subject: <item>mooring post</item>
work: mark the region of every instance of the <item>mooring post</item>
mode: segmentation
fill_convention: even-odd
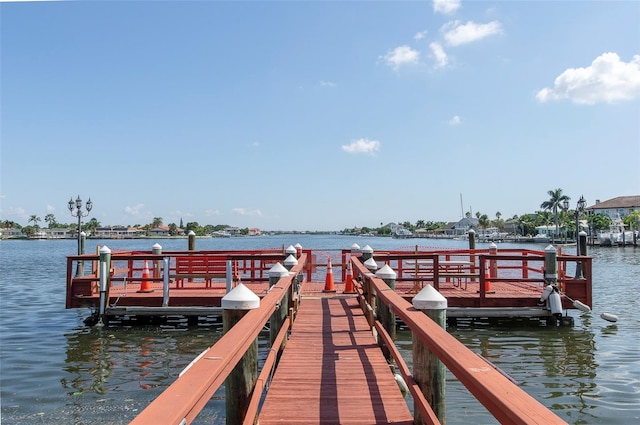
[[[446,423],[446,402],[445,397],[446,375],[446,369],[443,363],[413,334],[412,338],[413,356],[413,372],[414,378],[441,424]],[[428,283],[412,300],[414,308],[422,311],[442,328],[446,330],[446,317],[447,299]],[[415,423],[423,423],[418,407],[414,403]]]
[[[474,229],[470,229],[468,232],[468,235],[469,249],[472,250],[476,249],[476,235]]]
[[[587,233],[584,231],[580,231],[578,235],[577,254],[579,256],[587,256]],[[575,279],[583,279],[582,262],[577,260],[576,266],[576,270]]]
[[[154,262],[153,273],[153,278],[159,278],[161,274],[162,266],[162,260],[155,260]],[[157,255],[161,255],[162,253],[162,246],[158,243],[157,243],[152,246],[152,254]]]
[[[251,395],[258,376],[258,339],[256,338],[229,375],[225,381],[226,425],[242,425],[251,399]],[[223,330],[225,334],[246,315],[249,310],[260,308],[260,298],[241,283],[222,298],[221,305],[223,309]]]
[[[557,271],[557,251],[555,247],[550,244],[545,248],[544,253],[544,279],[546,285],[556,285],[558,276]]]
[[[496,278],[497,276],[497,261],[495,258],[490,260],[490,277],[492,278]],[[489,247],[489,251],[490,255],[497,255],[498,249],[497,245],[493,242],[492,242]]]
[[[476,233],[473,228],[468,231],[468,238],[470,254],[470,261],[471,265],[470,268],[470,272],[472,275],[476,273],[476,256],[473,252],[476,248]],[[475,277],[472,277],[470,281],[475,282]]]
[[[295,257],[297,253],[297,252],[296,248],[292,245],[290,245],[286,248],[285,253],[285,257],[291,256],[292,255]]]
[[[85,251],[86,233],[83,231],[80,232],[79,245],[79,253],[84,255]],[[81,277],[79,276],[84,276],[84,272],[85,266],[84,260],[80,260],[78,263],[76,276]]]
[[[98,324],[102,324],[104,315],[105,315],[107,302],[107,289],[109,285],[110,275],[111,251],[105,244],[100,250],[99,259],[100,257],[99,274],[99,320]]]
[[[270,322],[270,343],[273,344],[285,320],[288,309],[288,293],[284,295],[284,296],[271,317]],[[269,271],[269,281],[270,289],[278,282],[280,278],[289,275],[289,271],[280,263],[276,263]]]
[[[190,251],[194,251],[195,249],[195,234],[192,230],[188,232],[188,250]]]
[[[365,262],[370,259],[372,258],[374,250],[368,245],[366,245],[360,250],[361,252],[361,261]]]
[[[164,257],[162,261],[163,266],[163,301],[162,306],[167,307],[169,303],[169,285],[170,281],[169,276],[169,257]]]
[[[395,315],[389,307],[381,301],[381,300],[378,296],[376,310],[380,321],[392,340],[396,341],[396,322]],[[397,274],[389,265],[385,265],[375,273],[376,277],[380,278],[388,285],[390,289],[395,290],[395,285]],[[389,361],[391,357],[389,350],[384,350],[385,355]],[[378,342],[380,346],[384,345],[381,339]]]

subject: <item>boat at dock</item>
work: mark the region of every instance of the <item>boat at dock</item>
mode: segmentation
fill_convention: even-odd
[[[625,225],[619,215],[612,222],[608,230],[598,232],[597,237],[599,245],[602,246],[630,245],[634,243],[634,232],[630,230],[625,230]]]

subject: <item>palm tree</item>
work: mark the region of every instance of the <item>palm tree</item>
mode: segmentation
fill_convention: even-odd
[[[570,197],[562,193],[562,189],[558,188],[554,190],[550,190],[547,192],[550,198],[548,201],[543,202],[539,207],[553,212],[555,223],[555,237],[557,237],[559,232],[559,228],[558,209],[564,209],[563,201],[569,201]]]
[[[40,220],[41,222],[41,218],[36,215],[31,215],[28,221],[28,223],[33,222],[34,224],[34,228],[38,229],[39,228],[38,223]]]
[[[45,217],[44,221],[48,223],[48,227],[50,228],[55,227],[57,223],[56,222],[55,216],[52,214],[47,214]]]
[[[153,218],[152,227],[155,228],[156,228],[162,225],[163,223],[163,221],[161,217],[155,217]]]

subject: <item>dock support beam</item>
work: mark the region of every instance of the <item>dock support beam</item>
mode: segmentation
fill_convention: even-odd
[[[414,334],[412,339],[413,353],[413,376],[437,417],[440,423],[446,423],[446,402],[445,398],[446,376],[446,369],[444,365]],[[446,330],[446,319],[447,299],[428,283],[412,300],[413,305],[416,310],[421,310],[442,328]],[[420,424],[424,423],[417,406],[414,406],[415,423]]]

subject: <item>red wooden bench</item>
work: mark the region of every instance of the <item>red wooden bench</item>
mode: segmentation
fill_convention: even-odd
[[[226,278],[227,274],[227,270],[226,257],[202,256],[191,256],[175,257],[175,274],[169,276],[174,279],[178,288],[184,288],[184,279],[204,279],[206,288],[212,288],[212,279],[217,278]]]

